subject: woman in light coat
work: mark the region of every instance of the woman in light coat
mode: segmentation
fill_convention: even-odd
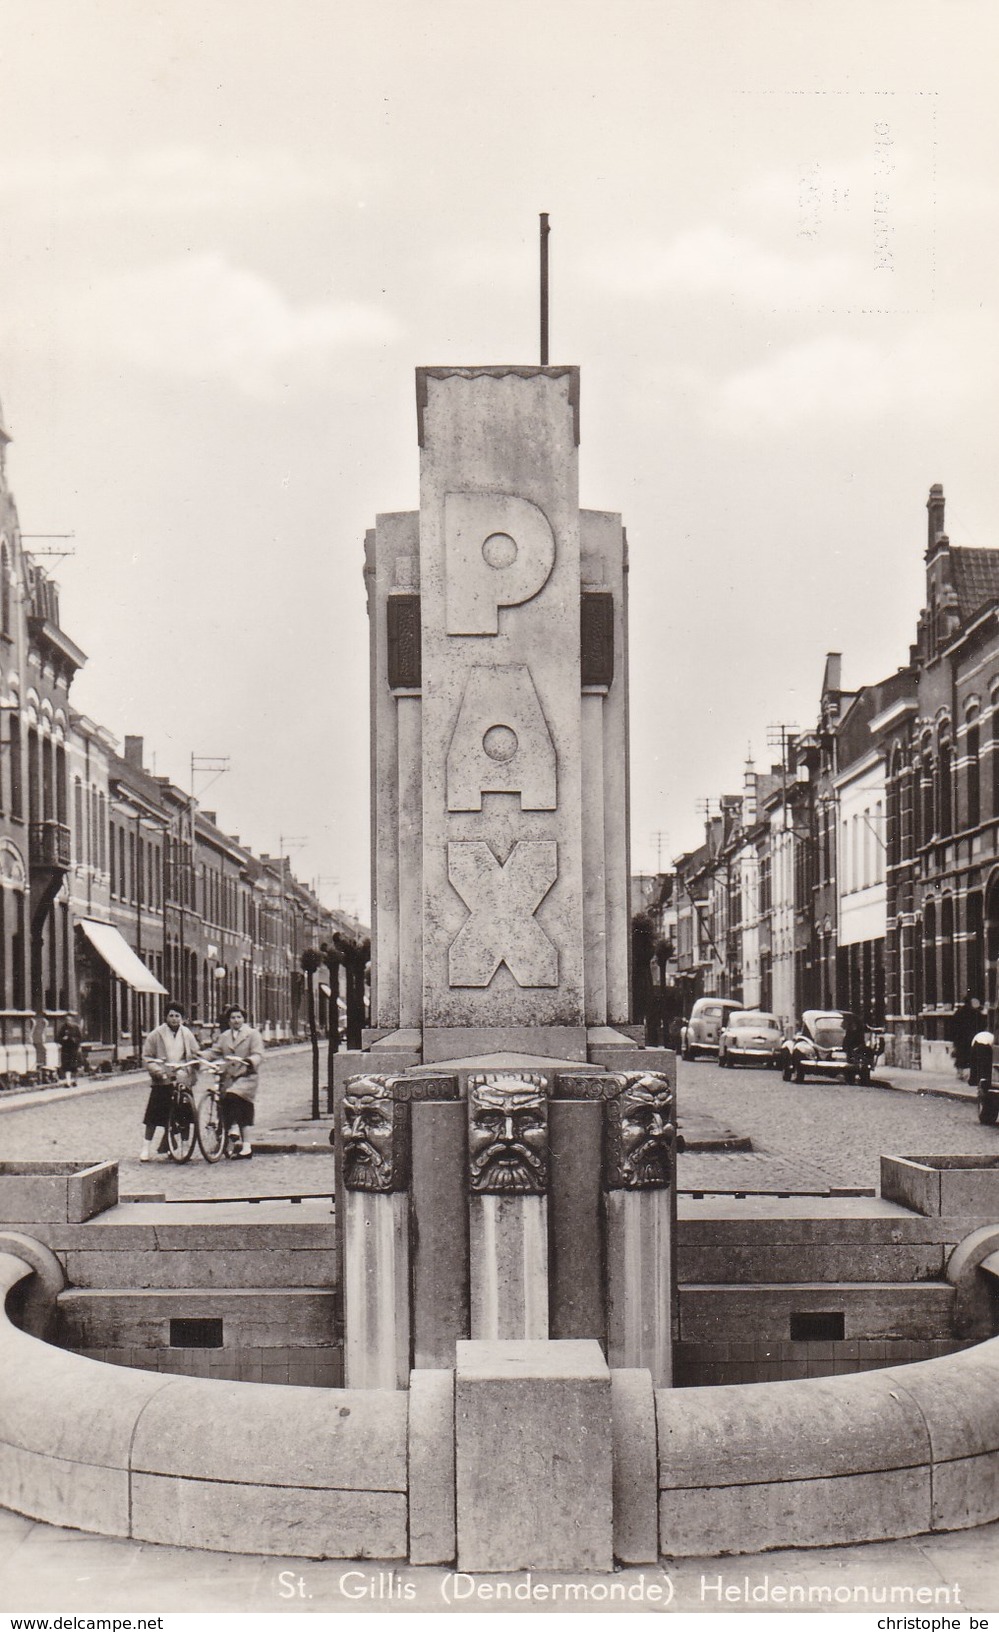
[[[222,1060],[223,1112],[227,1136],[240,1143],[237,1155],[244,1158],[252,1157],[251,1130],[254,1122],[259,1069],[264,1050],[260,1033],[248,1024],[243,1009],[238,1005],[233,1005],[222,1014],[223,1029],[210,1050],[208,1058]]]

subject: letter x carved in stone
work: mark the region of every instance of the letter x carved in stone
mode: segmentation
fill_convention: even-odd
[[[448,842],[448,878],[471,913],[449,949],[449,982],[452,987],[488,987],[500,964],[505,962],[520,987],[555,987],[558,983],[558,951],[535,918],[535,912],[558,877],[556,841],[517,841],[504,864],[499,861],[487,843],[478,840]]]

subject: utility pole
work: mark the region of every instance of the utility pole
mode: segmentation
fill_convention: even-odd
[[[198,755],[192,752],[190,758],[190,788],[186,811],[188,832],[185,840],[183,833],[184,819],[182,814],[180,819],[181,835],[180,842],[182,875],[179,892],[179,952],[181,968],[181,1000],[189,1019],[197,1002],[198,993],[196,981],[193,993],[189,991],[187,956],[185,941],[185,900],[190,880],[191,904],[192,914],[197,912],[195,859],[196,851],[195,811],[196,807],[196,780],[199,775],[206,774],[211,778],[202,788],[202,792],[230,768],[230,758],[212,755]]]
[[[656,870],[657,874],[661,874],[662,870],[662,852],[665,842],[668,838],[668,832],[665,830],[654,830],[651,837],[656,847]]]
[[[783,825],[786,830],[789,826],[787,793],[789,769],[790,746],[801,730],[796,724],[780,722],[767,726],[767,743],[770,748],[779,747],[781,752]]]

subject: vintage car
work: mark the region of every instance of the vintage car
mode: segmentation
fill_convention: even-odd
[[[759,1063],[771,1067],[778,1065],[783,1035],[781,1024],[775,1015],[760,1011],[735,1011],[729,1017],[719,1037],[719,1065],[729,1067],[739,1064]]]
[[[691,1060],[700,1055],[717,1055],[720,1033],[732,1014],[741,1010],[742,1005],[736,1002],[719,998],[701,998],[694,1003],[691,1013],[681,1032],[681,1054],[684,1059]]]
[[[848,1083],[869,1084],[875,1062],[884,1049],[884,1033],[876,1028],[866,1027],[849,1011],[809,1010],[804,1012],[800,1028],[782,1044],[780,1060],[784,1081],[803,1083],[808,1075],[839,1078]]]

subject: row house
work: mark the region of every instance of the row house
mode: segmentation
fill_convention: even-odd
[[[747,770],[741,803],[723,799],[721,815],[707,824],[705,845],[676,862],[680,964],[687,999],[714,993],[768,1009],[790,1025],[806,1008],[848,1008],[886,1026],[890,1063],[933,1067],[949,1062],[954,1014],[966,994],[979,997],[993,1013],[999,1005],[999,549],[951,544],[944,527],[944,490],[936,484],[929,493],[925,600],[907,663],[880,681],[849,692],[842,687],[840,655],[827,656],[816,725],[786,738],[783,762],[764,779]]]
[[[887,906],[886,974],[889,1022],[898,1058],[935,1066],[947,1058],[953,1014],[966,992],[978,997],[994,1012],[999,998],[999,549],[952,545],[946,533],[943,489],[935,484],[927,503],[926,596],[910,657],[910,686],[891,713],[877,723],[880,749],[887,769]]]
[[[128,736],[121,755],[105,746],[108,796],[106,922],[82,917],[77,923],[81,1013],[87,1037],[111,1044],[118,1058],[135,1050],[135,1041],[160,1020],[165,995],[177,997],[195,1026],[212,1029],[229,1003],[239,1003],[270,1040],[297,1036],[302,1019],[302,951],[327,944],[337,931],[352,941],[363,939],[362,927],[346,915],[323,906],[311,890],[293,876],[288,858],[255,857],[238,836],[224,833],[214,811],[201,809],[193,797],[145,767],[143,738]],[[318,1020],[326,1028],[328,987],[319,993]]]
[[[70,863],[69,792],[70,687],[86,656],[61,629],[57,587],[39,560],[24,548],[16,505],[7,481],[6,458],[10,440],[0,411],[0,1043],[4,1067],[29,1068],[26,1051],[37,1039],[37,1014],[65,1012],[73,993],[72,932],[65,882]]]
[[[125,737],[123,751],[109,731],[71,706],[70,687],[87,657],[61,627],[58,587],[41,558],[25,549],[16,506],[7,478],[8,435],[0,408],[0,1075],[33,1070],[67,1012],[78,1010],[87,1042],[104,1048],[107,1059],[136,1055],[144,1032],[159,1021],[166,993],[177,996],[195,1022],[210,1027],[228,1002],[239,1002],[271,1038],[297,1034],[302,1012],[301,952],[329,942],[335,932],[361,946],[367,933],[351,916],[326,909],[291,872],[287,858],[255,857],[189,794],[145,768],[142,737]],[[319,1021],[326,1026],[329,984],[320,989]]]

